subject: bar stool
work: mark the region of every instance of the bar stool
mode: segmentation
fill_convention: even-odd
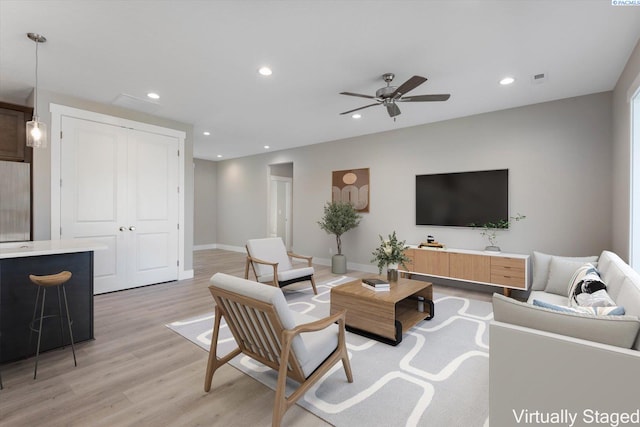
[[[38,336],[34,377],[36,379],[43,321],[46,318],[59,317],[60,321],[60,330],[62,345],[64,347],[62,312],[60,292],[60,287],[62,290],[71,344],[74,362],[74,366],[77,366],[72,330],[71,326],[72,322],[70,318],[66,293],[64,284],[71,278],[72,273],[68,271],[63,271],[56,274],[40,276],[33,275],[29,275],[30,279],[38,288],[32,321],[30,324],[30,330],[29,347],[31,347],[32,332],[38,332]],[[58,296],[58,315],[53,314],[49,315],[44,314],[45,301],[47,288],[56,287]],[[36,318],[38,307],[38,302],[42,292],[42,298],[40,312],[40,317]],[[34,328],[36,321],[40,323],[38,329]]]

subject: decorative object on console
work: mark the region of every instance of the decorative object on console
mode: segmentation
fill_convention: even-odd
[[[482,225],[471,224],[471,226],[478,227],[482,228],[481,235],[487,238],[489,242],[489,246],[485,247],[485,251],[501,252],[500,248],[497,244],[497,231],[507,229],[510,227],[511,222],[517,222],[526,218],[526,216],[519,213],[515,216],[512,216],[508,219],[502,219],[496,222],[489,222],[481,224]]]
[[[345,170],[332,172],[332,202],[346,202],[351,203],[358,212],[369,213],[369,193],[370,189],[369,170],[367,167],[361,169]]]
[[[383,266],[387,268],[387,279],[392,282],[396,282],[398,279],[398,266],[401,265],[406,269],[406,264],[409,260],[404,251],[408,248],[405,244],[405,241],[398,242],[395,230],[386,240],[380,235],[379,237],[382,244],[371,254],[375,257],[370,262],[376,262],[380,273],[382,273]]]
[[[317,222],[320,227],[329,234],[334,234],[336,237],[337,249],[338,253],[332,256],[332,273],[337,274],[342,274],[346,273],[346,258],[342,253],[342,249],[341,236],[346,232],[358,226],[362,218],[353,205],[347,202],[339,202],[333,201],[326,204],[324,208],[324,214],[320,221]]]
[[[418,248],[426,247],[437,248],[444,248],[444,246],[442,243],[432,240],[434,239],[429,240],[428,238],[427,242],[421,242],[418,246]]]

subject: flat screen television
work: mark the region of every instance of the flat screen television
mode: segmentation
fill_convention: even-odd
[[[416,175],[416,225],[459,226],[463,227],[480,226],[485,223],[491,222],[495,223],[502,219],[508,220],[509,216],[508,205],[508,169],[496,170],[420,175]]]

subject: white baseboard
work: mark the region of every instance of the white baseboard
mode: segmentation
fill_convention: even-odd
[[[193,247],[194,251],[215,249],[219,249],[242,253],[246,253],[246,249],[244,247],[221,244],[208,244],[206,245],[198,245]],[[350,262],[347,262],[347,268],[353,270],[365,272],[374,274],[378,274],[378,270],[376,266],[369,264],[362,264]],[[331,266],[331,259],[314,257],[312,263],[325,266]]]
[[[369,273],[378,274],[377,266],[366,264],[355,263],[347,261],[347,269],[365,272]],[[315,264],[327,266],[331,266],[331,259],[322,258],[318,258],[314,257],[312,262]]]
[[[235,252],[246,253],[246,251],[245,247],[235,246],[229,245],[217,244],[216,247],[217,249],[221,249]]]
[[[215,244],[205,244],[203,245],[194,245],[193,247],[193,251],[208,250],[213,249],[217,249],[219,245]]]
[[[192,269],[188,270],[184,270],[180,271],[179,272],[178,280],[190,279],[194,277],[194,270]]]

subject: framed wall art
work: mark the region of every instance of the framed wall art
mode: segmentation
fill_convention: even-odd
[[[369,195],[370,189],[369,168],[363,168],[361,169],[356,169],[337,171],[332,171],[332,201],[350,202],[358,212],[369,213]]]

